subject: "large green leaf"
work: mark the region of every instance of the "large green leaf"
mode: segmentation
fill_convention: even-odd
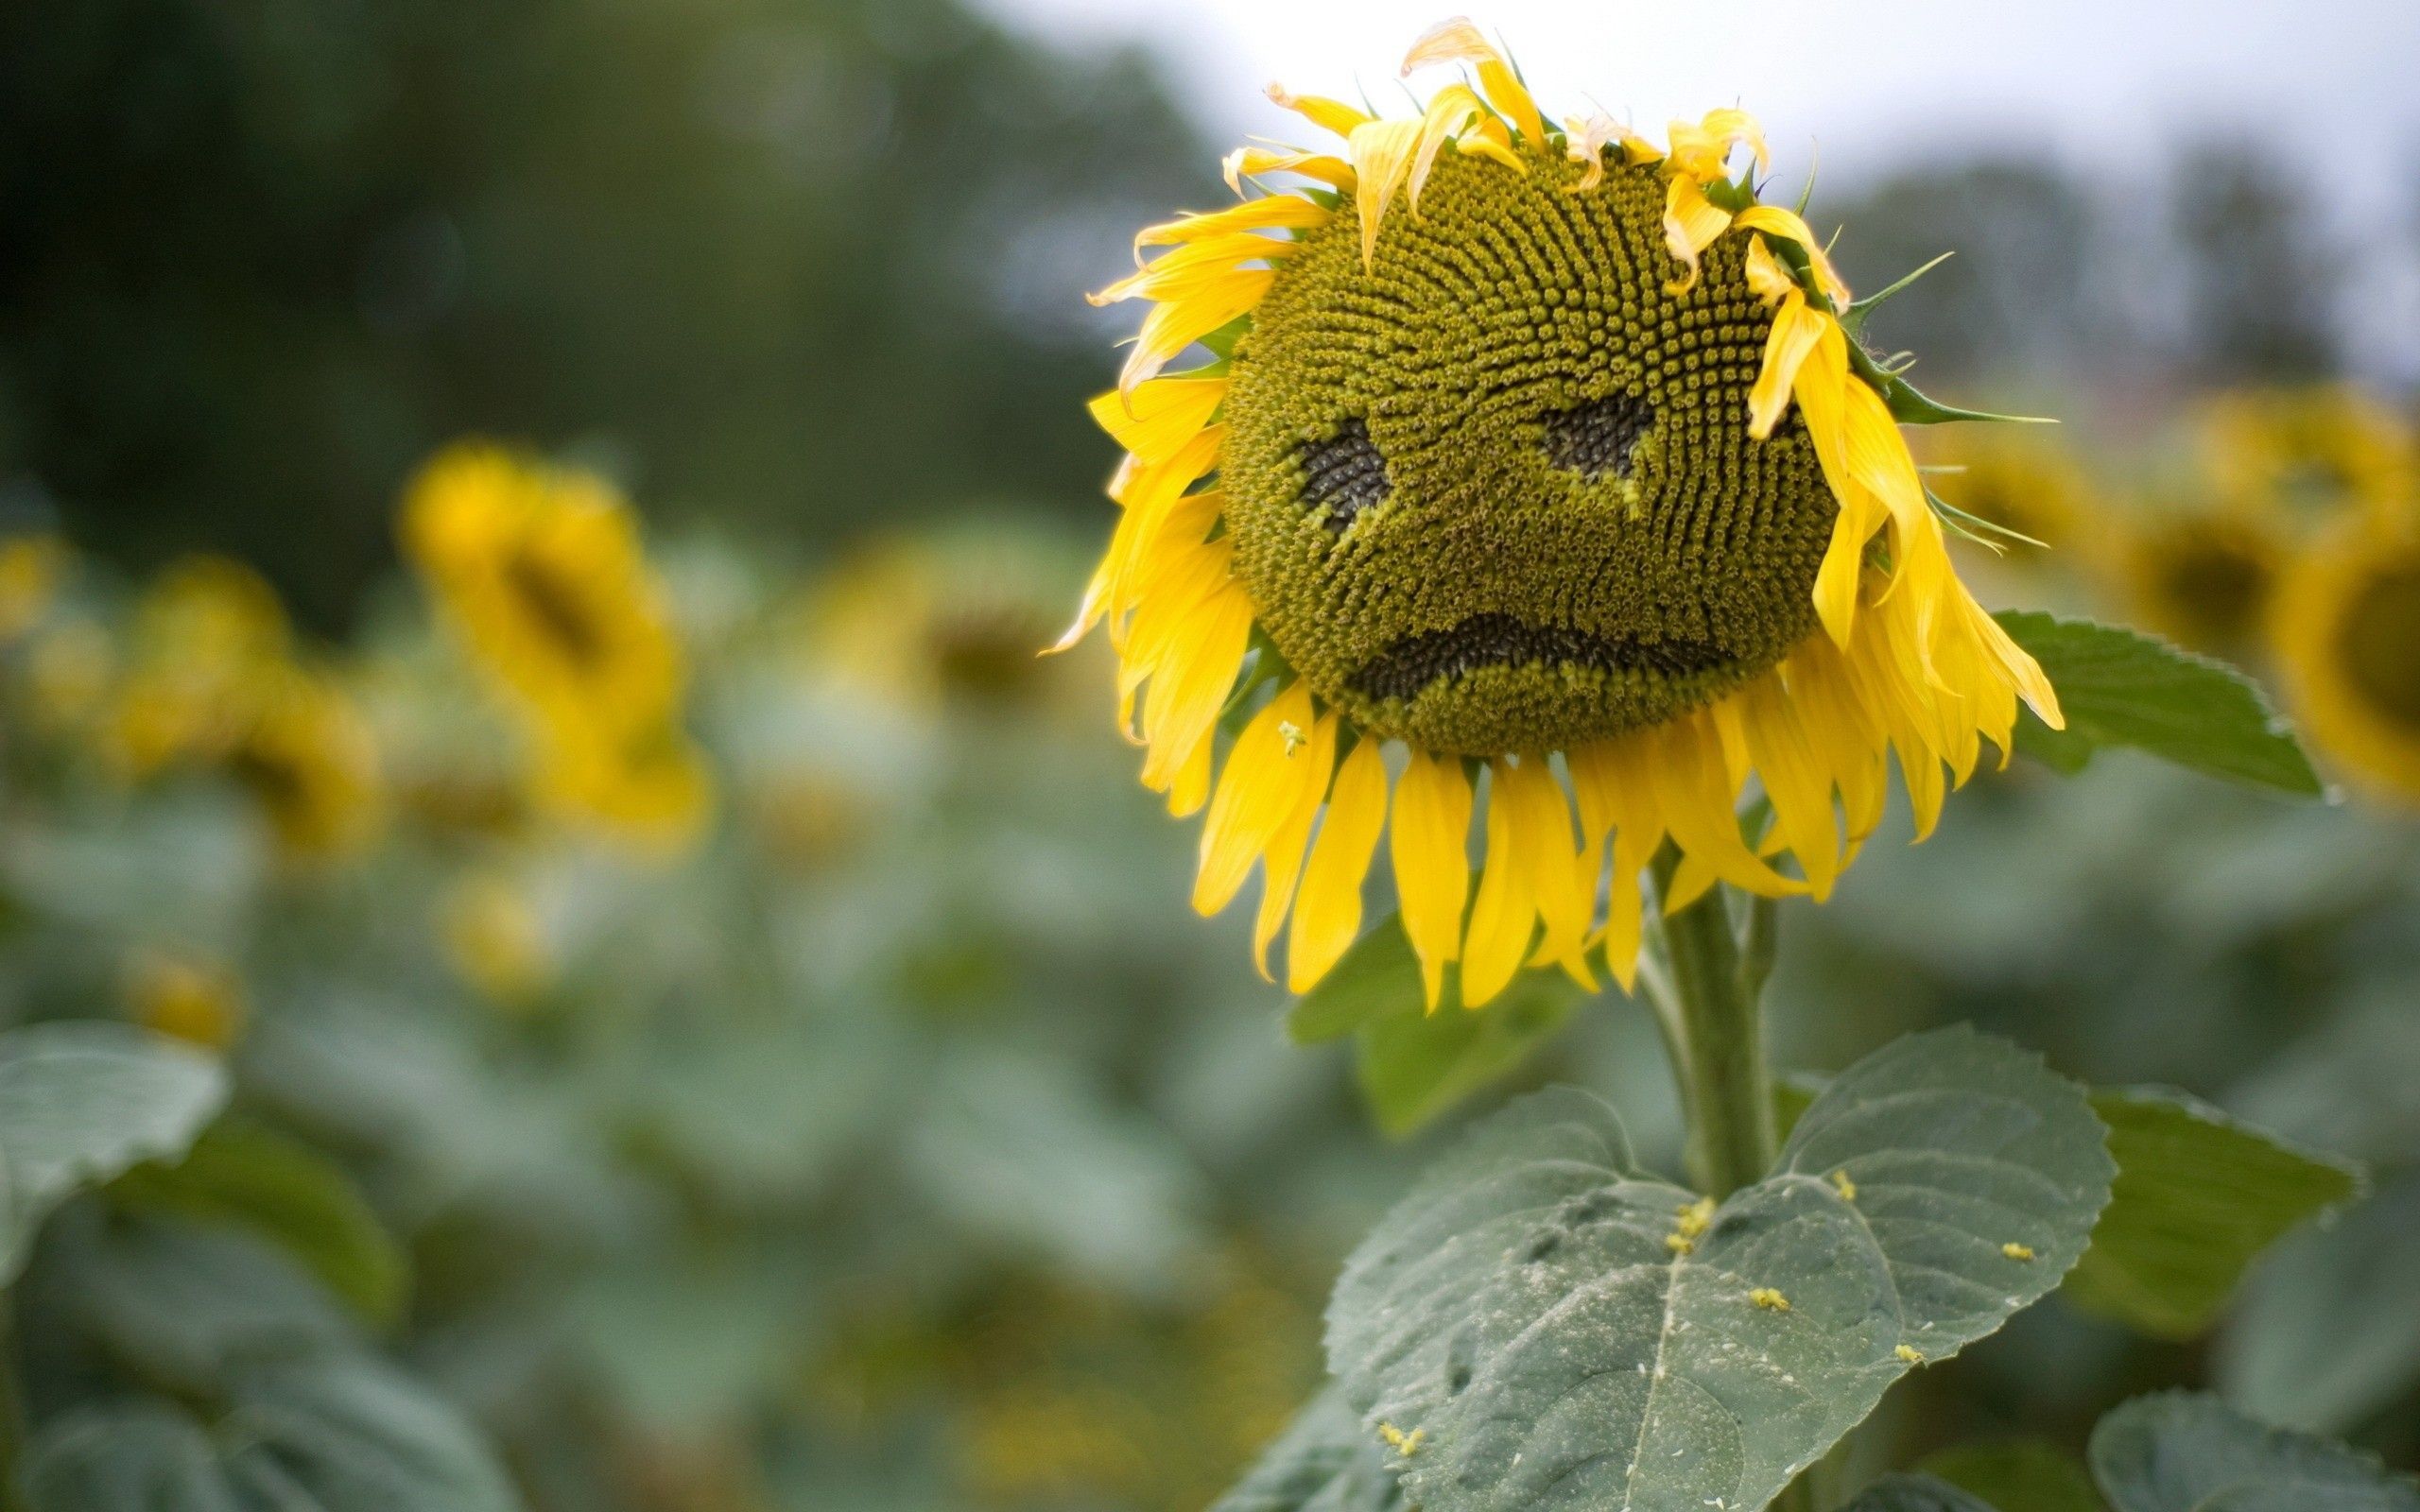
[[[77,1188],[109,1179],[139,1161],[179,1155],[220,1108],[226,1096],[225,1075],[216,1061],[183,1045],[125,1025],[81,1022],[37,1024],[0,1036],[0,1285],[15,1276],[32,1234],[49,1210]]]
[[[2042,1440],[2014,1440],[1955,1447],[1927,1457],[1919,1469],[1966,1490],[2002,1512],[2107,1512],[2083,1465],[2067,1452]]]
[[[1378,1437],[1365,1429],[1340,1391],[1330,1386],[1312,1399],[1232,1490],[1212,1505],[1210,1512],[1387,1512],[1403,1504],[1401,1491],[1387,1461],[1399,1452],[1382,1446]]]
[[[2149,1088],[2096,1092],[2092,1106],[2110,1129],[2110,1149],[2119,1167],[2109,1207],[2066,1290],[2073,1300],[2153,1335],[2183,1340],[2204,1331],[2222,1307],[2252,1260],[2290,1228],[2359,1194],[2360,1172],[2346,1163],[2297,1150],[2182,1093]]]
[[[2179,1392],[2136,1399],[2104,1416],[2092,1436],[2090,1454],[2094,1475],[2118,1512],[2420,1512],[2420,1481],[2386,1472],[2376,1460],[2336,1443],[2260,1424],[2209,1396]]]
[[[1959,1486],[1927,1474],[1888,1475],[1868,1486],[1843,1507],[1841,1512],[2000,1512],[1995,1507]]]
[[[2318,796],[2323,785],[2296,741],[2253,683],[2230,667],[2127,629],[2034,612],[2006,611],[1996,617],[2011,636],[2038,661],[2057,691],[2067,727],[2056,732],[2026,713],[2018,729],[2019,747],[2061,771],[2080,771],[2098,748],[2127,746],[2211,775],[2305,796]]]
[[[2410,1173],[2349,1210],[2331,1228],[2298,1234],[2280,1246],[2258,1270],[2221,1341],[2218,1378],[2231,1398],[2266,1419],[2295,1428],[2326,1432],[2346,1431],[2420,1382],[2420,1173]]]
[[[1421,1010],[1425,1003],[1422,971],[1397,914],[1391,914],[1360,936],[1328,972],[1293,1005],[1287,1018],[1288,1034],[1297,1044],[1316,1044],[1342,1038],[1381,1020]]]
[[[43,1246],[39,1278],[77,1329],[145,1381],[181,1391],[206,1395],[249,1361],[316,1356],[354,1346],[358,1329],[322,1285],[284,1247],[244,1229],[162,1217],[132,1215],[69,1227]]]
[[[2048,1291],[2081,1255],[2113,1171],[2083,1092],[2020,1050],[1959,1027],[1900,1040],[1842,1074],[1805,1114],[1771,1177],[1726,1200],[1693,1237],[1680,1217],[1695,1195],[1638,1171],[1612,1109],[1586,1094],[1560,1088],[1519,1101],[1480,1125],[1393,1210],[1349,1261],[1329,1312],[1330,1366],[1367,1428],[1421,1435],[1401,1469],[1409,1500],[1434,1512],[1604,1503],[1654,1512],[1761,1506],[1872,1409],[1889,1384],[1917,1363],[1951,1355]]]
[[[491,1452],[459,1415],[406,1377],[367,1359],[341,1357],[259,1370],[238,1384],[231,1410],[206,1426],[163,1401],[134,1401],[78,1409],[47,1425],[30,1451],[24,1482],[30,1512],[514,1512],[521,1504]]]
[[[111,1201],[129,1211],[173,1213],[208,1222],[233,1224],[272,1240],[302,1263],[322,1283],[376,1323],[392,1321],[404,1300],[407,1278],[406,1258],[346,1174],[316,1150],[261,1125],[230,1119],[204,1132],[182,1161],[150,1163],[131,1169],[110,1187]]]

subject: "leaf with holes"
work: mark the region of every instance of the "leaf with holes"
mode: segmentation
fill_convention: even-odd
[[[1211,1507],[1210,1512],[1392,1512],[1403,1505],[1401,1491],[1386,1461],[1397,1452],[1383,1447],[1332,1385],[1308,1402],[1236,1486]]]
[[[2104,1416],[2093,1434],[2089,1452],[2095,1477],[2117,1512],[2420,1512],[2420,1481],[2385,1471],[2377,1460],[2331,1441],[2266,1426],[2233,1410],[2215,1397],[2179,1392],[2136,1399]]]
[[[123,1025],[101,1022],[56,1022],[32,1025],[0,1037],[0,1285],[12,1279],[34,1231],[54,1205],[79,1187],[109,1179],[142,1160],[180,1155],[225,1101],[225,1077],[216,1062],[181,1044]]]
[[[1422,1435],[1400,1469],[1409,1500],[1431,1512],[1578,1504],[1661,1512],[1761,1506],[1872,1409],[1889,1384],[1918,1362],[1951,1355],[2048,1291],[2081,1255],[2114,1171],[2083,1091],[2006,1043],[1955,1028],[1901,1040],[1843,1074],[1805,1113],[1772,1175],[1698,1217],[1693,1194],[1639,1171],[1613,1111],[1588,1094],[1560,1088],[1522,1100],[1480,1125],[1393,1210],[1349,1261],[1329,1311],[1330,1366],[1365,1425]]]
[[[2251,680],[2221,662],[2193,655],[2132,630],[2030,611],[2010,611],[1995,616],[2010,636],[2037,660],[2056,689],[2067,726],[2054,731],[2029,713],[2021,715],[2016,744],[2030,755],[2065,773],[2081,771],[2098,748],[2127,746],[2214,776],[2304,796],[2319,796],[2323,785],[2299,745]]]

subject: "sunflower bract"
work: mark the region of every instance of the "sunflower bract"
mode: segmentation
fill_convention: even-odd
[[[1862,378],[1836,313],[1849,295],[1807,226],[1729,177],[1737,154],[1765,163],[1761,129],[1733,109],[1675,125],[1664,147],[1599,117],[1553,130],[1500,52],[1459,18],[1419,39],[1404,68],[1467,64],[1477,82],[1441,87],[1415,119],[1381,120],[1335,100],[1270,94],[1344,144],[1341,151],[1250,147],[1227,161],[1240,205],[1149,228],[1136,249],[1166,249],[1095,300],[1150,302],[1118,387],[1091,408],[1129,455],[1109,490],[1122,516],[1063,646],[1103,625],[1119,658],[1120,717],[1146,750],[1143,779],[1182,816],[1207,806],[1197,906],[1223,907],[1259,863],[1266,880],[1254,940],[1264,951],[1290,912],[1288,985],[1305,990],[1349,945],[1381,831],[1431,1005],[1458,968],[1463,1002],[1483,1005],[1524,966],[1554,966],[1593,982],[1592,952],[1628,987],[1641,938],[1640,872],[1668,841],[1682,855],[1666,907],[1683,906],[1719,880],[1760,893],[1825,896],[1882,812],[1891,756],[1902,769],[1922,834],[1989,741],[2006,753],[2020,697],[2057,725],[2054,691],[1959,582],[1916,469],[1883,397]],[[1752,782],[1772,803],[1770,834],[1744,835],[1737,806]],[[1251,712],[1220,766],[1221,719],[1249,671]],[[1168,367],[1205,337],[1227,356],[1185,372]],[[1247,193],[1281,173],[1314,180],[1312,188]],[[1473,881],[1470,831],[1483,814],[1483,864]]]

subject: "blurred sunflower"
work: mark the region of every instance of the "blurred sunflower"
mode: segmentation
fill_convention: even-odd
[[[0,643],[12,641],[29,630],[47,611],[58,593],[72,559],[64,541],[49,534],[15,536],[0,541]]]
[[[158,1033],[212,1050],[224,1050],[235,1041],[251,1013],[241,982],[224,963],[196,956],[145,950],[128,962],[123,987],[130,1010],[136,1021]]]
[[[2202,421],[2207,466],[2222,496],[2244,507],[2280,509],[2290,515],[2323,516],[2337,509],[2394,507],[2409,496],[2420,460],[2410,429],[2388,408],[2358,390],[2338,385],[2305,388],[2244,391],[2212,400]]]
[[[2329,539],[2295,558],[2279,581],[2270,623],[2275,657],[2303,730],[2350,776],[2376,791],[2420,805],[2420,526],[2407,514],[2400,519],[2374,516],[2351,518]]]
[[[437,922],[446,955],[457,972],[480,994],[500,1006],[519,1009],[545,991],[555,978],[556,965],[544,926],[524,889],[501,875],[478,873],[460,878],[442,897]]]
[[[139,606],[129,669],[113,698],[109,732],[115,759],[131,778],[147,778],[174,764],[215,765],[234,778],[257,802],[288,859],[319,861],[354,854],[377,833],[384,810],[378,754],[369,725],[334,676],[296,661],[286,619],[273,590],[251,569],[229,559],[200,557],[173,566],[151,587]]]
[[[2031,428],[1992,427],[1959,433],[1956,445],[1930,449],[1947,472],[1937,484],[1939,493],[1961,510],[2006,534],[2058,550],[2089,548],[2101,524],[2086,473],[2070,449]],[[2011,555],[2003,559],[2038,564],[2046,559],[2037,553]]]
[[[1030,703],[1057,693],[1064,681],[1035,662],[1032,646],[1051,634],[1063,609],[1045,585],[1076,582],[1078,572],[1057,542],[993,524],[870,543],[845,561],[820,586],[806,610],[804,640],[810,666],[851,692],[927,713],[955,701],[992,707]]]
[[[712,779],[681,723],[687,668],[664,597],[640,543],[636,518],[619,494],[594,473],[548,466],[496,446],[468,442],[430,461],[407,490],[401,530],[406,548],[463,644],[525,719],[536,748],[539,791],[560,808],[601,821],[645,842],[673,847],[694,836],[712,808]]]
[[[1168,249],[1095,299],[1150,301],[1118,387],[1091,408],[1130,455],[1109,489],[1123,514],[1063,645],[1103,622],[1119,657],[1120,714],[1147,748],[1142,778],[1182,815],[1208,806],[1194,904],[1217,911],[1264,865],[1258,953],[1290,916],[1288,982],[1305,990],[1345,952],[1360,927],[1362,881],[1390,817],[1394,884],[1432,1007],[1457,962],[1465,1005],[1491,1000],[1527,960],[1590,981],[1593,945],[1627,985],[1641,940],[1640,872],[1668,838],[1682,854],[1666,908],[1685,906],[1720,879],[1758,893],[1826,895],[1883,811],[1889,753],[1896,751],[1923,833],[1989,739],[2006,752],[2020,696],[2057,724],[2049,683],[1961,584],[1893,409],[1944,419],[1853,338],[1862,318],[1804,220],[1754,195],[1767,152],[1755,122],[1734,109],[1676,124],[1661,146],[1601,116],[1550,128],[1509,61],[1466,20],[1421,37],[1403,70],[1463,63],[1477,78],[1440,89],[1416,118],[1386,121],[1328,98],[1270,95],[1346,143],[1341,154],[1248,146],[1226,161],[1231,187],[1283,173],[1311,183],[1144,230],[1135,246]],[[1755,775],[1774,817],[1762,850],[1743,838],[1735,804]],[[1478,771],[1488,783],[1484,868],[1473,897],[1466,848]],[[1214,783],[1214,734],[1226,712],[1258,698]],[[1616,885],[1601,924],[1597,901],[1609,840]],[[1179,374],[1166,369],[1197,341],[1215,360]],[[1385,742],[1408,748],[1391,798]]]
[[[2281,522],[2273,512],[2249,507],[2182,510],[2151,507],[2139,511],[2122,526],[2111,550],[2112,566],[2130,617],[2192,650],[2240,659],[2259,637],[2288,545]]]

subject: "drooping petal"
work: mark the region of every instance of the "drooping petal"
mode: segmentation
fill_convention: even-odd
[[[1224,271],[1168,302],[1156,303],[1147,316],[1120,375],[1119,390],[1127,394],[1154,376],[1194,343],[1245,315],[1259,303],[1276,276],[1272,270],[1246,267]]]
[[[1668,181],[1664,224],[1668,248],[1671,255],[1686,266],[1682,278],[1667,282],[1666,290],[1677,297],[1693,287],[1699,275],[1702,251],[1731,226],[1732,214],[1710,201],[1699,181],[1684,174],[1674,174]]]
[[[1328,97],[1292,94],[1278,84],[1272,83],[1266,87],[1267,97],[1281,108],[1295,112],[1320,127],[1340,137],[1349,137],[1353,131],[1374,119],[1369,113]]]
[[[1460,957],[1464,908],[1469,890],[1467,843],[1472,806],[1471,789],[1459,756],[1433,756],[1414,748],[1395,790],[1390,844],[1404,926],[1421,964],[1427,1006],[1433,1011],[1441,1002],[1445,967]]]
[[[1319,832],[1306,863],[1288,938],[1288,986],[1296,994],[1307,992],[1349,949],[1358,933],[1362,915],[1362,886],[1386,819],[1388,785],[1379,742],[1365,736],[1340,763]]]
[[[1298,679],[1265,705],[1246,725],[1232,747],[1215,790],[1201,836],[1199,865],[1191,903],[1203,916],[1216,914],[1233,899],[1276,832],[1291,814],[1309,767],[1310,731],[1316,720],[1308,686]]]
[[[1812,265],[1821,287],[1836,306],[1845,306],[1852,297],[1848,286],[1841,278],[1823,247],[1805,221],[1793,212],[1782,207],[1759,204],[1741,212],[1734,223],[1738,227],[1786,237],[1802,248]]]
[[[1350,165],[1336,156],[1293,149],[1246,146],[1234,150],[1221,163],[1222,177],[1233,192],[1241,195],[1243,179],[1276,173],[1294,173],[1328,183],[1340,192],[1351,192],[1357,179]]]
[[[1372,267],[1384,215],[1396,192],[1407,183],[1422,131],[1422,121],[1372,121],[1355,129],[1347,147],[1357,177],[1356,202],[1360,220],[1363,265]]]
[[[1520,803],[1506,792],[1511,773],[1516,769],[1508,758],[1490,762],[1491,782],[1485,827],[1485,859],[1462,952],[1461,1000],[1464,1008],[1478,1008],[1495,998],[1512,979],[1528,952],[1536,922],[1535,866]]]
[[[1500,50],[1491,43],[1469,19],[1456,16],[1432,27],[1416,41],[1405,58],[1400,73],[1406,77],[1425,65],[1463,60],[1474,64],[1487,99],[1511,122],[1513,129],[1533,145],[1543,146],[1547,139],[1543,120],[1534,100]]]
[[[1181,245],[1241,232],[1316,229],[1333,218],[1333,210],[1297,195],[1273,194],[1212,212],[1195,214],[1147,227],[1136,234],[1133,245],[1139,265],[1143,249],[1158,246]]]
[[[1224,400],[1229,380],[1219,376],[1208,378],[1162,377],[1138,387],[1130,396],[1113,390],[1090,400],[1088,408],[1095,421],[1142,464],[1165,462],[1201,432]]]
[[[1268,948],[1289,913],[1305,863],[1305,852],[1336,765],[1334,751],[1341,720],[1334,712],[1320,716],[1293,760],[1298,769],[1291,810],[1270,837],[1264,851],[1264,887],[1256,912],[1253,933],[1254,964],[1263,980],[1271,980],[1267,962]]]

